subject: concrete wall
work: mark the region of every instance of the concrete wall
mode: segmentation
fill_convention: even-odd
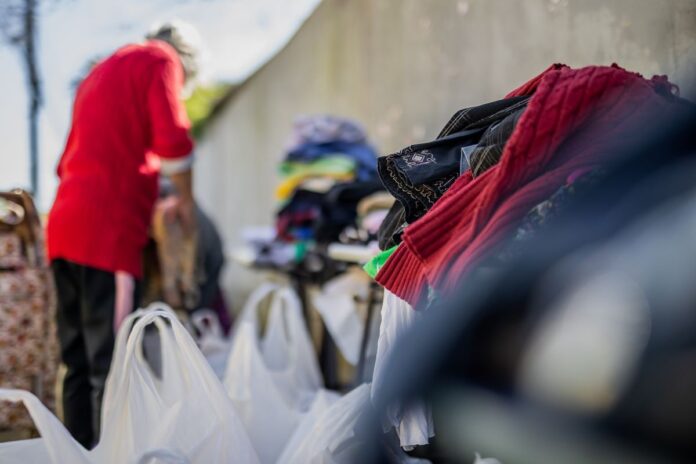
[[[277,181],[275,172],[294,116],[299,113],[328,112],[355,117],[364,123],[381,153],[390,153],[412,143],[432,138],[458,108],[499,98],[556,61],[575,66],[616,63],[646,75],[665,74],[682,87],[682,94],[694,95],[694,87],[689,85],[688,75],[696,77],[696,0],[325,0],[284,50],[242,85],[210,125],[198,147],[199,157],[195,185],[199,200],[217,221],[229,246],[239,245],[242,226],[272,223],[275,205],[271,194]],[[258,278],[234,265],[229,267],[224,281],[237,306]]]

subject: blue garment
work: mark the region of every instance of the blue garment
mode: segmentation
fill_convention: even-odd
[[[340,154],[347,156],[355,160],[357,165],[357,180],[362,181],[368,181],[377,177],[377,155],[374,149],[369,145],[365,143],[353,143],[338,141],[318,144],[310,143],[301,145],[288,152],[286,156],[286,161],[291,161],[310,162],[327,155]]]

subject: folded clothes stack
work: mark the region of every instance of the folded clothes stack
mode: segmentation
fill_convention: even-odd
[[[368,142],[364,130],[356,123],[348,119],[327,115],[301,117],[295,122],[291,141],[279,169],[282,180],[276,190],[276,197],[281,203],[276,222],[277,235],[279,239],[287,242],[315,240],[321,242],[336,241],[343,229],[355,223],[357,216],[356,208],[361,199],[383,189],[377,178],[375,151]]]

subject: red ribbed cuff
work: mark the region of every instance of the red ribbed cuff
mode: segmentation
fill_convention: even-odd
[[[427,282],[422,264],[416,255],[411,252],[406,243],[402,243],[381,269],[375,278],[377,282],[391,292],[400,298],[406,301],[415,308],[427,289]]]

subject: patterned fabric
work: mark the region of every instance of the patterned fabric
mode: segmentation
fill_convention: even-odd
[[[59,357],[55,326],[55,292],[51,274],[45,263],[42,233],[37,215],[30,197],[24,192],[17,191],[10,193],[0,193],[0,197],[13,202],[25,209],[26,215],[19,224],[12,226],[3,223],[0,227],[0,294],[0,387],[24,389],[33,392],[50,408],[54,407],[55,380]],[[0,429],[34,429],[33,422],[21,404],[0,403]]]
[[[16,234],[5,232],[0,232],[0,268],[8,268],[21,267],[26,265],[26,260],[23,255],[22,250],[22,242],[20,237]]]
[[[397,167],[393,157],[379,158],[378,167],[380,177],[385,187],[394,195],[404,208],[406,222],[413,222],[424,215],[449,188],[459,176],[458,170],[454,171],[440,179],[428,184],[414,185],[409,182],[407,177]],[[410,147],[402,150],[401,155],[410,156],[414,154]]]
[[[507,130],[511,122],[516,124],[516,119],[507,120],[509,116],[523,111],[530,97],[519,97],[501,100],[461,110],[449,121],[436,140],[426,143],[409,146],[399,152],[378,159],[378,172],[384,185],[398,200],[404,206],[406,222],[411,223],[423,216],[452,185],[460,175],[462,158],[462,149],[484,140],[487,144],[481,148],[476,156],[479,160],[488,162],[487,153],[495,153],[488,146],[499,147],[502,152],[502,146],[512,130]],[[481,139],[486,133],[488,127],[502,121],[507,121],[498,125],[506,130],[492,132],[487,139]]]

